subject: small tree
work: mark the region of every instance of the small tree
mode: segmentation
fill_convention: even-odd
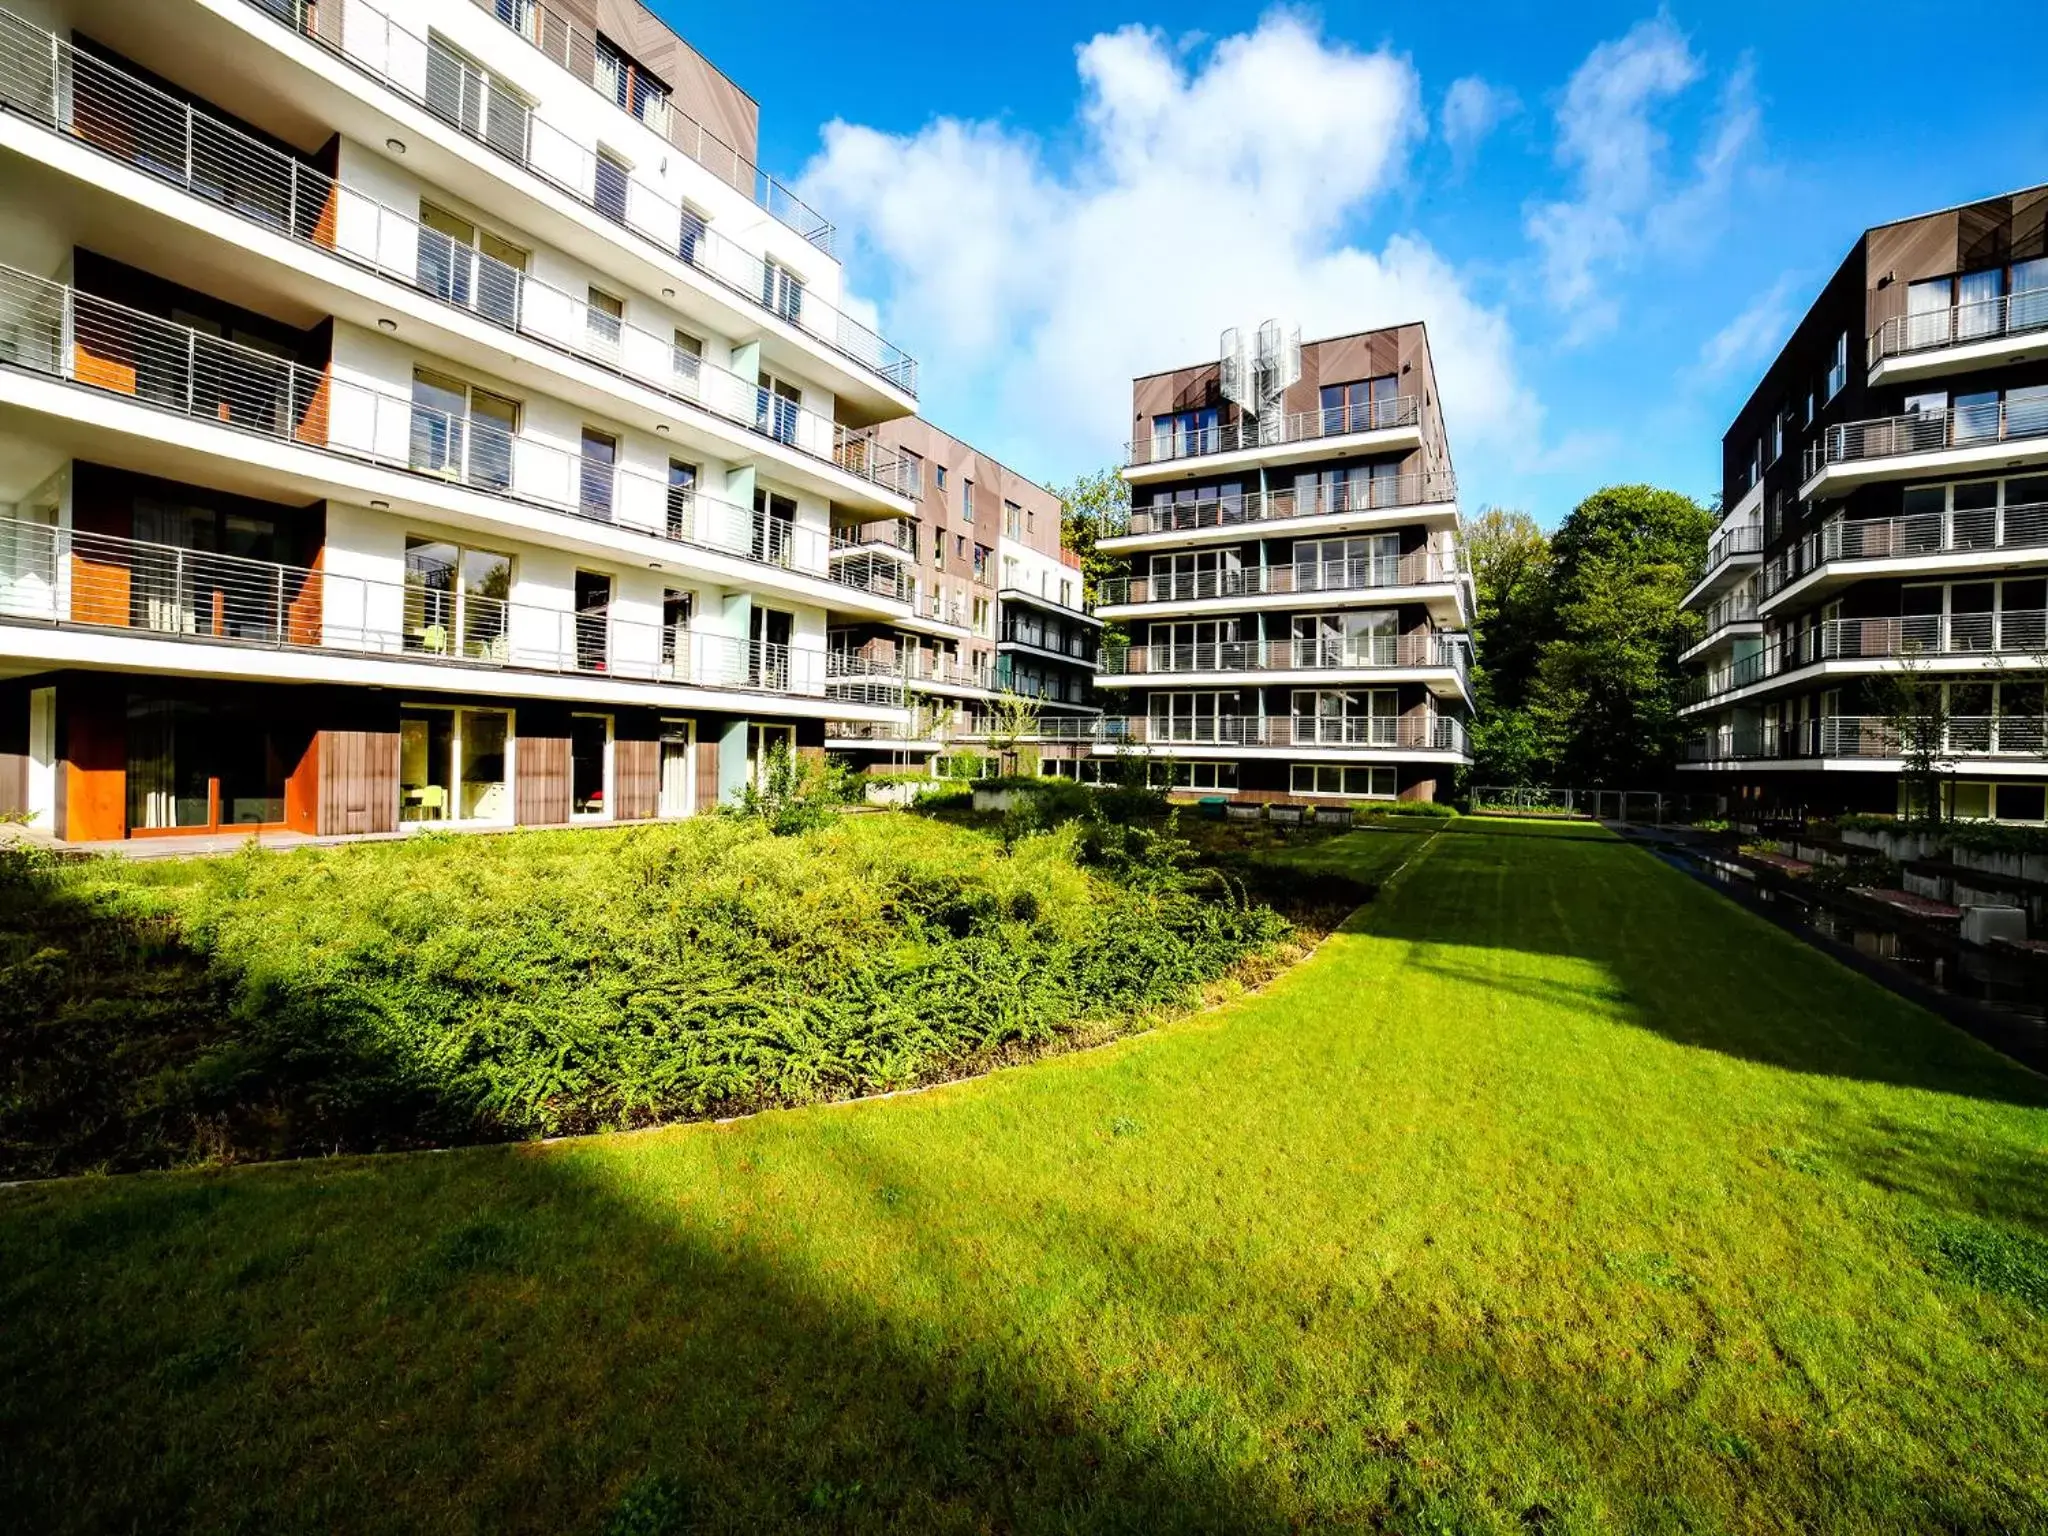
[[[1000,759],[1004,774],[1015,772],[1019,743],[1037,735],[1042,711],[1036,698],[1006,688],[995,698],[989,713],[986,739]]]
[[[1948,747],[1949,722],[1944,689],[1916,659],[1903,657],[1899,669],[1874,679],[1873,691],[1888,730],[1897,743],[1902,766],[1901,779],[1907,817],[1936,823],[1942,819],[1942,781],[1954,766]]]

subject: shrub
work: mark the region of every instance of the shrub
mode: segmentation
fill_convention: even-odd
[[[839,807],[857,798],[852,776],[844,766],[836,763],[815,764],[791,753],[783,742],[772,745],[760,777],[745,784],[738,800],[720,807],[720,814],[761,821],[777,836],[788,836],[816,829],[830,819]]]
[[[1458,816],[1456,808],[1450,804],[1432,801],[1391,801],[1357,807],[1359,815],[1371,817],[1412,817],[1428,819],[1449,819]]]
[[[148,864],[107,860],[60,866],[33,850],[0,850],[0,1046],[12,1076],[0,1104],[0,1170],[21,1175],[438,1144],[617,1127],[900,1087],[1087,1034],[1115,1033],[1150,1012],[1176,1005],[1288,931],[1278,915],[1191,866],[1171,835],[1075,822],[1019,833],[1007,853],[994,837],[918,816],[829,817],[820,828],[778,836],[768,812],[625,829],[415,837],[396,842]]]

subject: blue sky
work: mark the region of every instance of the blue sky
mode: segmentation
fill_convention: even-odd
[[[1974,39],[1926,4],[1814,3],[1335,5],[1320,7],[896,6],[865,13],[785,1],[769,26],[757,10],[652,1],[679,30],[762,103],[764,165],[796,177],[839,225],[851,291],[875,304],[884,333],[922,359],[924,413],[1036,478],[1052,483],[1111,461],[1128,432],[1129,376],[1210,356],[1221,328],[1279,315],[1312,336],[1418,318],[1430,322],[1465,507],[1520,505],[1550,525],[1598,485],[1641,478],[1707,496],[1717,488],[1719,435],[1795,317],[1865,225],[2048,180],[2048,95],[2041,72],[2048,7],[2010,6]]]

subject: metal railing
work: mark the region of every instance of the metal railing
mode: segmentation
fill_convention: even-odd
[[[570,673],[888,704],[901,703],[901,678],[858,657],[691,632],[679,626],[525,604],[462,588],[454,572],[440,565],[418,567],[405,582],[381,582],[304,567],[10,519],[0,519],[0,621],[122,632],[229,646],[320,652],[506,670]]]
[[[1100,670],[1106,676],[1228,672],[1449,668],[1464,678],[1468,666],[1464,645],[1438,634],[1361,634],[1334,638],[1235,641],[1170,645],[1142,645],[1104,650]]]
[[[2039,757],[2048,751],[2048,720],[2039,715],[1951,716],[1944,719],[1901,720],[1869,716],[1831,716],[1820,720],[1817,742],[1820,757],[1899,758],[1922,744],[1942,757]]]
[[[869,551],[889,550],[915,557],[916,551],[915,527],[906,521],[853,526],[835,525],[831,532],[831,553],[834,558]]]
[[[1417,397],[1403,396],[1270,418],[1271,424],[1254,418],[1197,428],[1164,427],[1126,444],[1126,465],[1130,467],[1417,425],[1421,412]]]
[[[1220,598],[1310,595],[1331,592],[1369,592],[1384,587],[1438,586],[1458,579],[1457,563],[1435,550],[1418,549],[1403,555],[1371,555],[1359,560],[1319,560],[1313,564],[1246,566],[1235,569],[1185,572],[1166,576],[1113,576],[1097,585],[1095,602],[1104,607],[1199,602]]]
[[[998,637],[1001,644],[1026,647],[1050,657],[1093,663],[1095,658],[1089,642],[1091,637],[1079,634],[1062,638],[1056,634],[1048,635],[1044,626],[1035,626],[1020,621],[1012,614],[1002,626]]]
[[[914,464],[880,444],[872,430],[854,432],[678,347],[675,337],[633,326],[572,293],[541,283],[514,267],[357,192],[282,152],[0,11],[0,102],[101,152],[257,225],[693,406],[715,414],[903,494],[916,493]],[[709,270],[717,249],[707,244],[696,264]]]
[[[1809,481],[1831,465],[1938,452],[2048,436],[2048,396],[1998,400],[1827,427],[1822,440],[1806,449],[1803,474]]]
[[[1825,661],[1917,658],[1935,661],[1981,656],[2048,657],[2048,611],[2028,609],[1999,612],[1837,619],[1782,637],[1753,654],[1695,677],[1687,686],[1684,702],[1694,705]]]
[[[154,409],[453,484],[492,497],[545,508],[782,569],[827,575],[827,535],[628,467],[509,430],[485,417],[447,412],[6,267],[0,267],[0,364],[133,400]]]
[[[1835,560],[1915,560],[1931,555],[1960,554],[1975,550],[2048,548],[2048,502],[2020,502],[2011,506],[1962,508],[1946,512],[1915,512],[1902,517],[1834,518],[1783,551],[1764,568],[1758,589],[1768,598]]]
[[[1885,358],[2048,330],[2048,288],[2038,288],[1986,300],[1893,317],[1868,338],[1868,363],[1873,366]]]
[[[348,0],[349,21],[344,28],[338,5],[315,7],[312,0],[246,0],[339,55],[462,133],[577,200],[603,219],[710,277],[731,292],[787,321],[906,393],[917,394],[917,361],[839,308],[813,295],[795,272],[726,240],[695,210],[672,200],[604,154],[597,154],[534,115],[532,108],[458,56],[400,27],[366,0]],[[771,211],[779,218],[793,206],[780,182],[770,182],[778,191]],[[826,237],[823,248],[830,255],[829,226],[817,221]]]
[[[1724,529],[1710,540],[1702,580],[1706,579],[1737,558],[1761,554],[1763,546],[1762,529],[1752,523]]]
[[[1467,749],[1466,726],[1459,718],[1431,715],[1390,715],[1335,717],[1304,715],[1186,717],[1178,719],[1162,716],[1107,716],[1039,721],[1035,739],[1138,748],[1165,745],[1198,745],[1387,750],[1407,749],[1464,753]]]
[[[677,106],[666,92],[656,101],[644,96],[639,104],[619,101],[618,87],[606,78],[607,68],[591,33],[540,0],[472,0],[475,5],[494,16],[590,88],[604,96],[731,187],[747,195],[772,216],[830,255],[835,234],[832,224],[803,201],[787,184],[764,171],[735,148]]]
[[[1703,629],[1701,639],[1694,648],[1705,645],[1735,625],[1758,622],[1759,618],[1756,595],[1753,591],[1744,590],[1725,595],[1708,608],[1703,616]]]
[[[908,681],[934,683],[975,688],[993,691],[996,685],[993,668],[977,667],[950,659],[936,658],[921,650],[907,650],[901,654],[896,665],[901,675]]]
[[[1318,488],[1306,496],[1292,490],[1245,494],[1201,500],[1160,502],[1132,509],[1122,535],[1187,532],[1306,517],[1365,512],[1456,502],[1456,477],[1447,471],[1390,477],[1361,477]]]
[[[1057,596],[1042,592],[1035,592],[1027,588],[1005,586],[998,589],[998,601],[1011,601],[1040,606],[1061,613],[1085,616],[1092,614],[1094,605],[1084,598],[1080,603],[1062,602]],[[1070,580],[1077,589],[1081,584],[1081,578],[1078,572]]]

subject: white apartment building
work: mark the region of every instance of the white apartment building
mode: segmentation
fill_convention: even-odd
[[[754,165],[754,104],[632,0],[0,0],[0,774],[0,801],[71,841],[272,828],[324,835],[382,833],[415,823],[547,825],[690,814],[735,793],[776,745],[822,753],[827,720],[887,731],[905,718],[903,671],[828,641],[857,625],[918,625],[904,572],[849,557],[847,531],[911,520],[923,491],[918,461],[881,440],[881,425],[916,411],[916,364],[847,313],[830,224]]]

